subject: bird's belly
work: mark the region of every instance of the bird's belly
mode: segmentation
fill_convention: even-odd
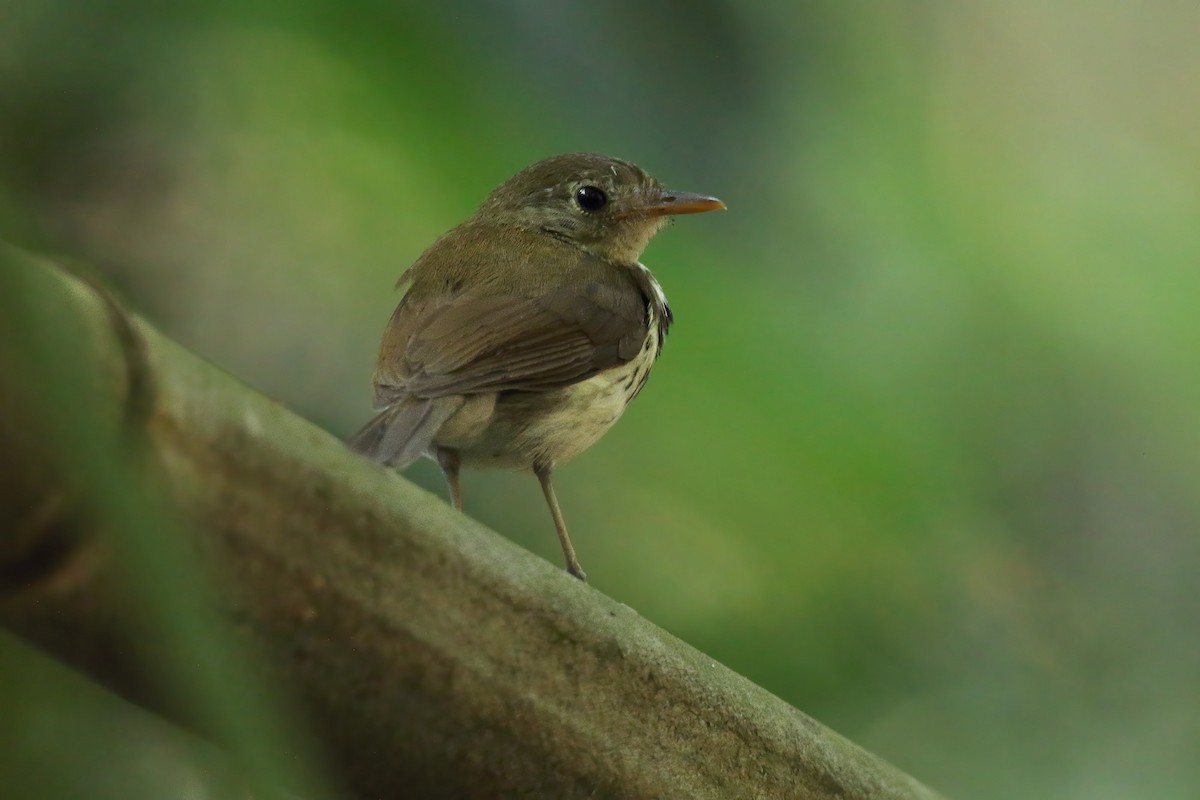
[[[570,460],[598,441],[617,420],[645,383],[657,354],[657,347],[648,335],[646,347],[630,362],[602,372],[578,383],[548,392],[509,392],[498,395],[490,424],[471,441],[438,442],[457,449],[463,466],[525,468],[537,465],[557,465]]]

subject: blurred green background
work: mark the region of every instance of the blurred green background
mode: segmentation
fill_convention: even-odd
[[[653,242],[644,259],[664,285],[678,320],[649,387],[602,443],[556,474],[559,495],[593,585],[951,797],[1126,798],[1192,796],[1200,779],[1200,540],[1200,275],[1199,6],[1191,2],[776,3],[703,1],[574,3],[107,2],[0,0],[0,235],[12,242],[93,262],[167,334],[337,434],[348,435],[369,416],[369,375],[400,271],[514,171],[551,153],[590,150],[632,159],[675,188],[719,195],[730,211],[681,220]],[[525,474],[467,473],[467,511],[557,564],[561,556],[535,480]],[[436,468],[422,463],[409,477],[443,494]]]

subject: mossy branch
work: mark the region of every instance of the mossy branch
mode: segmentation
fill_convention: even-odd
[[[55,309],[56,319],[27,318],[80,332],[77,355],[88,373],[79,398],[117,444],[140,440],[143,462],[186,522],[179,535],[209,576],[216,604],[261,668],[260,680],[287,688],[318,738],[334,776],[354,797],[891,798],[933,798],[920,784],[607,597],[448,507],[446,503],[349,452],[338,440],[177,346],[89,284],[53,265],[9,252],[3,265],[25,296],[5,299],[28,309]],[[144,664],[159,662],[166,644],[127,619],[138,611],[116,590],[126,569],[78,500],[88,492],[68,466],[70,453],[38,433],[38,411],[49,399],[32,396],[12,357],[3,360],[0,378],[0,622],[127,697],[184,722],[170,693],[148,684]]]

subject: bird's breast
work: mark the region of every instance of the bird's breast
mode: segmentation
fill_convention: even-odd
[[[472,441],[442,442],[458,449],[463,466],[525,468],[535,465],[555,465],[569,461],[597,442],[616,422],[629,404],[644,387],[661,348],[658,321],[652,308],[647,332],[640,351],[628,362],[601,372],[577,383],[548,392],[505,392],[496,396],[494,411],[487,427]]]

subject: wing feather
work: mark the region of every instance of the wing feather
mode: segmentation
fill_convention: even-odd
[[[647,297],[630,272],[575,251],[577,273],[556,286],[537,285],[527,294],[504,292],[474,295],[447,291],[430,291],[421,285],[418,271],[413,285],[394,313],[386,335],[376,378],[376,406],[384,408],[406,397],[427,398],[501,391],[544,391],[572,384],[630,360],[638,353],[647,334]]]

